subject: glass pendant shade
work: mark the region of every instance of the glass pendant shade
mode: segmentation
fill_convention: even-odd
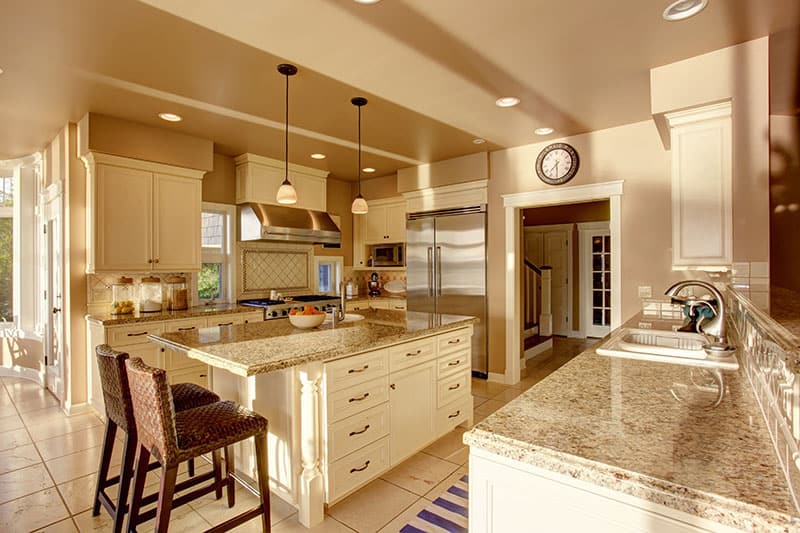
[[[364,197],[359,194],[354,200],[351,207],[351,212],[354,214],[368,214],[368,206],[367,202]]]
[[[280,204],[289,205],[297,203],[297,194],[295,189],[291,183],[287,180],[285,180],[278,189],[276,197],[276,201]]]

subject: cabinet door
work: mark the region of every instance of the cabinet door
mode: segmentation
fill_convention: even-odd
[[[435,422],[434,418],[436,398],[435,384],[436,362],[430,361],[390,375],[390,463],[395,465],[421,449],[435,438]]]
[[[154,270],[174,272],[199,271],[200,267],[201,196],[202,180],[159,174],[155,175],[154,205]]]
[[[387,220],[386,224],[387,242],[405,242],[406,238],[406,213],[405,204],[387,206]]]
[[[367,266],[366,239],[366,215],[353,215],[353,267],[363,267]]]
[[[366,244],[375,244],[389,241],[385,240],[387,235],[386,228],[387,207],[383,206],[370,206],[368,213],[364,215],[366,224]]]
[[[99,271],[119,270],[136,271],[147,271],[151,269],[152,251],[152,198],[153,180],[152,173],[146,171],[106,165],[97,165],[94,207],[96,211],[95,224],[95,261],[94,270]]]

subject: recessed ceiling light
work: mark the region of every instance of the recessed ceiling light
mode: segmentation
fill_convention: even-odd
[[[181,116],[173,113],[169,113],[165,112],[163,113],[159,113],[158,116],[163,120],[171,122],[179,122],[183,120]]]
[[[474,138],[472,142],[477,145],[478,145],[486,143],[486,140],[482,138]]]
[[[357,3],[366,5],[375,4],[381,1],[382,0],[353,0]]]
[[[1,67],[0,70],[0,74],[3,74],[4,71]]]
[[[553,133],[555,129],[548,127],[544,127],[540,128],[536,128],[533,132],[537,135],[548,135]]]
[[[373,173],[377,170],[374,168],[370,167],[366,167],[362,169],[363,172],[368,173]]]
[[[520,99],[516,97],[507,96],[509,97],[501,97],[496,100],[496,105],[499,107],[512,107],[520,103]]]
[[[663,12],[662,17],[668,21],[677,21],[686,19],[695,15],[701,11],[707,6],[708,0],[678,0],[671,3]]]
[[[326,155],[324,154],[318,153],[314,153],[309,156],[313,159],[321,160],[326,158]]]

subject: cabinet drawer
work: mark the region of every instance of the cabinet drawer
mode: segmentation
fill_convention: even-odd
[[[378,441],[363,448],[338,461],[331,464],[328,468],[328,503],[335,501],[385,471],[389,466],[389,446],[388,437],[384,437]]]
[[[196,367],[203,364],[198,361],[198,360],[190,358],[185,354],[169,349],[164,349],[164,368],[169,371],[174,370],[178,370],[186,368]]]
[[[462,329],[454,332],[442,335],[438,337],[438,343],[439,353],[442,354],[458,349],[464,346],[470,347],[471,337],[470,329]]]
[[[243,317],[244,323],[259,322],[264,322],[264,313],[261,311],[254,313],[248,313],[237,315]],[[212,321],[209,319],[209,323]]]
[[[370,308],[369,301],[365,300],[360,300],[347,303],[347,310],[352,311],[365,310]]]
[[[335,461],[364,446],[388,434],[389,428],[389,412],[388,403],[385,403],[347,418],[329,426],[328,431],[328,455],[329,461]]]
[[[146,336],[149,334],[161,334],[163,331],[163,323],[146,323],[108,328],[107,333],[108,344],[115,347],[119,347],[147,342]]]
[[[403,344],[389,348],[389,361],[390,371],[393,372],[430,360],[436,357],[436,341],[433,337]]]
[[[379,300],[373,300],[375,301],[370,301],[369,306],[370,308],[375,309],[388,309],[390,308],[388,302]]]
[[[193,383],[209,389],[209,370],[207,365],[203,365],[177,371],[168,371],[167,374],[168,379],[171,384],[180,383]]]
[[[438,359],[438,369],[437,378],[440,379],[444,377],[449,376],[471,367],[471,352],[468,350],[462,350],[445,355]]]
[[[231,314],[229,315],[220,315],[208,317],[207,325],[208,327],[227,326],[244,324],[246,315],[242,314]]]
[[[388,375],[329,394],[327,398],[327,419],[328,423],[336,422],[387,401],[388,397]]]
[[[200,318],[198,319],[191,319],[171,321],[165,322],[163,328],[165,332],[181,332],[192,331],[206,327],[206,318]]]
[[[388,308],[392,310],[405,310],[407,309],[406,302],[405,300],[398,301],[394,300],[389,300],[388,304]]]
[[[436,430],[438,435],[443,435],[447,433],[463,422],[472,418],[473,400],[471,396],[467,395],[450,405],[438,409],[436,417]]]
[[[369,381],[388,374],[388,350],[380,350],[374,352],[370,352],[332,362],[325,365],[326,387],[329,392],[343,389],[362,382]]]
[[[164,368],[164,351],[158,346],[153,343],[147,343],[135,345],[130,345],[122,347],[113,347],[117,350],[127,352],[131,358],[139,357],[149,366],[156,368]]]
[[[452,402],[465,395],[469,395],[470,389],[470,372],[466,371],[462,371],[449,377],[444,378],[438,381],[437,406],[442,407]]]

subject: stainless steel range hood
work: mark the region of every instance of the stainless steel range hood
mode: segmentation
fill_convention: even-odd
[[[341,234],[339,229],[328,213],[306,209],[253,203],[247,203],[239,206],[240,232],[240,241],[271,241],[294,242],[331,245],[341,245]]]

